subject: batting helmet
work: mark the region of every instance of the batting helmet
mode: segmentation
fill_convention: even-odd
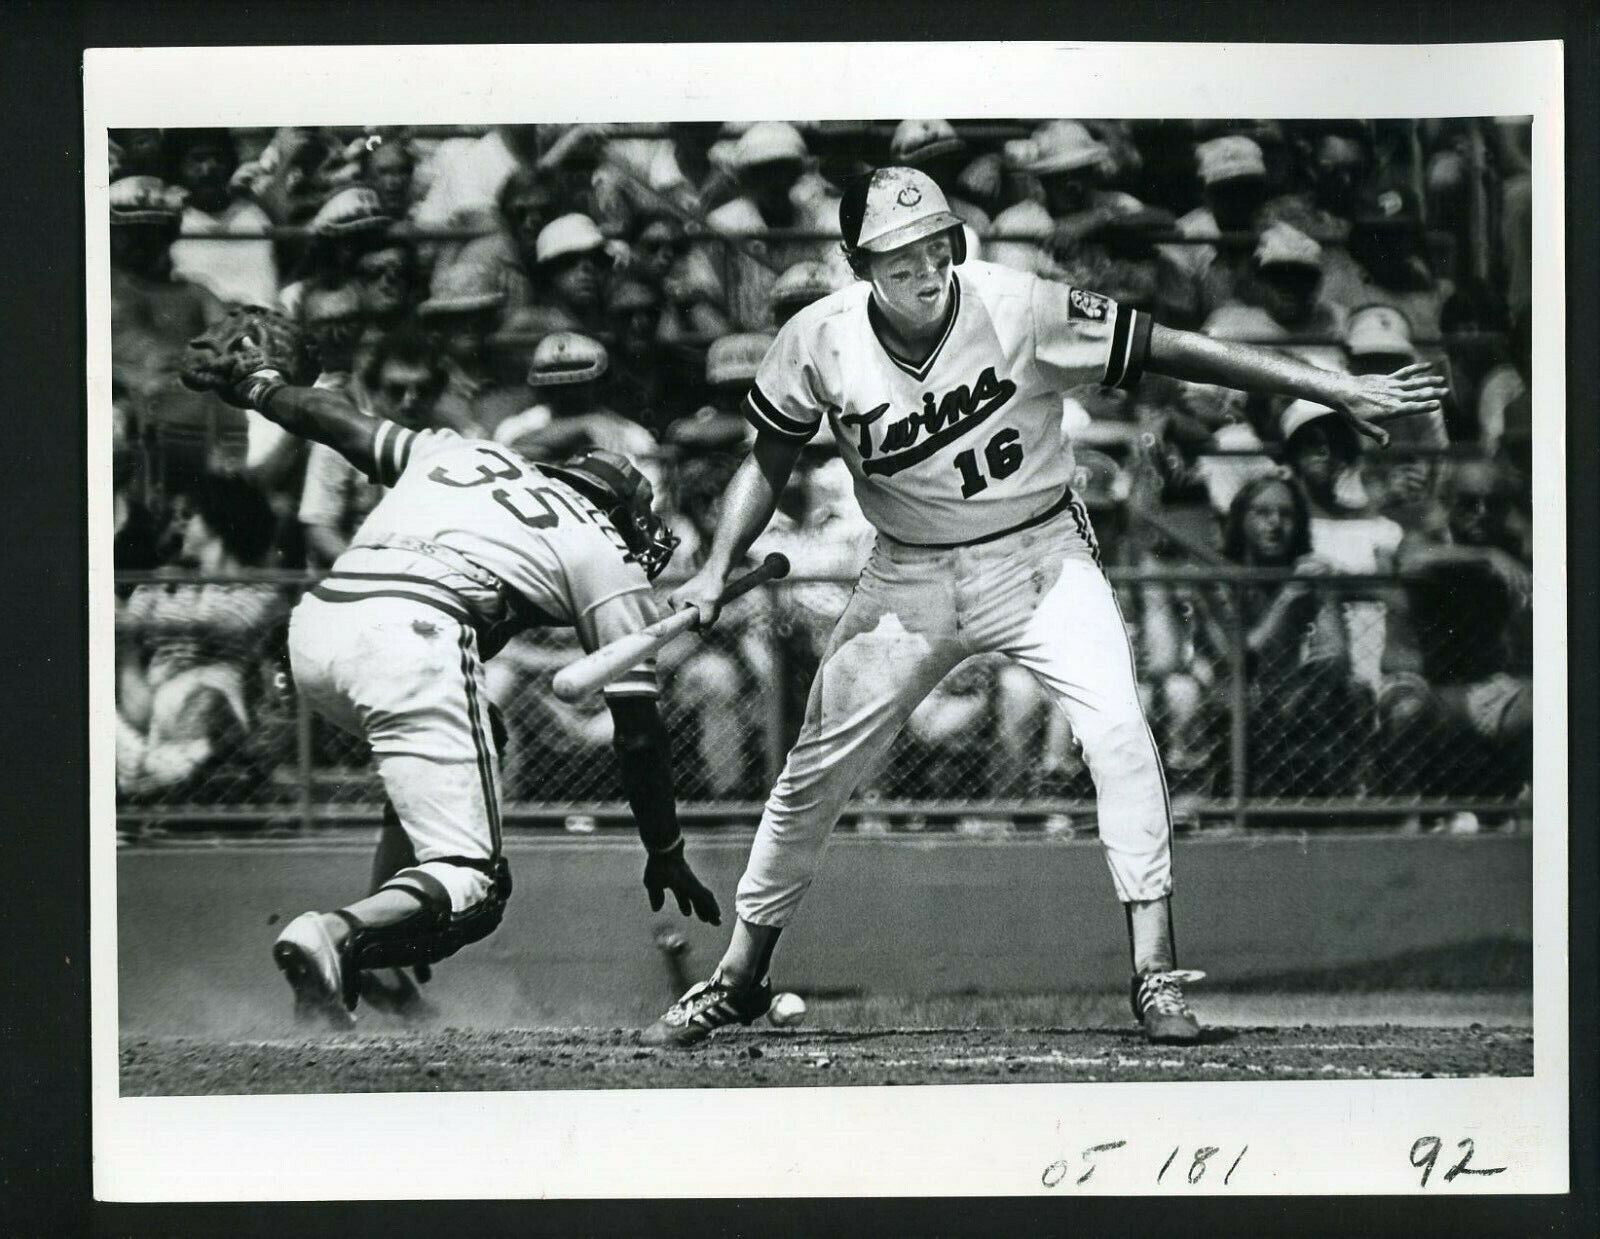
[[[666,567],[680,539],[669,531],[651,507],[652,490],[648,479],[622,454],[594,448],[558,465],[540,464],[540,470],[566,483],[597,505],[622,536],[630,552],[653,581]]]
[[[843,195],[839,209],[839,219],[846,257],[858,275],[864,274],[863,254],[888,252],[942,231],[950,230],[956,264],[966,259],[966,244],[961,220],[951,212],[944,193],[929,175],[908,167],[885,167],[852,184]]]

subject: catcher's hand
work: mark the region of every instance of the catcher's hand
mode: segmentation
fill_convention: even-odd
[[[245,379],[262,370],[276,371],[290,384],[306,384],[316,379],[317,359],[310,339],[294,321],[279,313],[260,307],[235,307],[203,333],[190,341],[180,374],[181,382],[192,391],[211,391],[236,407],[249,407],[239,386]]]
[[[693,915],[712,925],[720,925],[720,909],[714,894],[697,879],[684,857],[684,846],[682,839],[668,852],[652,854],[647,862],[643,879],[652,911],[658,911],[663,907],[666,890],[672,890],[682,915]]]

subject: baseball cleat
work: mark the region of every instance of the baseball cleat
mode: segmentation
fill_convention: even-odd
[[[302,1022],[321,1020],[336,1028],[348,1028],[356,1021],[353,1012],[357,995],[353,977],[347,978],[342,954],[324,927],[321,914],[311,911],[291,920],[272,947],[273,959],[294,991],[296,1018]]]
[[[1198,1042],[1201,1034],[1199,1022],[1187,1007],[1182,987],[1185,982],[1196,982],[1204,978],[1205,972],[1190,970],[1171,970],[1133,976],[1131,987],[1131,999],[1135,1018],[1141,1022],[1149,1042],[1160,1044],[1186,1044]]]
[[[641,1045],[684,1048],[698,1044],[719,1028],[734,1023],[748,1025],[768,1012],[773,994],[770,979],[763,979],[759,984],[741,990],[732,988],[715,972],[711,978],[692,987],[659,1018],[641,1033]]]

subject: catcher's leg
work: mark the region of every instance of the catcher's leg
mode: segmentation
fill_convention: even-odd
[[[482,671],[472,630],[445,621],[436,611],[404,600],[374,599],[339,605],[312,599],[301,605],[317,623],[302,625],[302,645],[314,645],[313,635],[335,646],[327,676],[315,678],[316,689],[327,687],[354,711],[372,748],[395,817],[387,825],[375,872],[403,857],[404,849],[392,830],[397,819],[415,861],[382,878],[375,892],[332,914],[308,913],[291,926],[305,942],[286,943],[278,961],[294,984],[297,978],[285,959],[292,946],[304,954],[309,943],[319,967],[312,979],[331,1006],[330,978],[337,981],[337,997],[347,1011],[354,1007],[361,969],[432,964],[496,928],[510,893],[510,876],[500,855],[498,764]],[[332,612],[338,632],[326,632]]]

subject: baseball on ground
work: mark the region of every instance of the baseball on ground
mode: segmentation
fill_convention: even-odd
[[[797,994],[790,992],[782,992],[774,995],[766,1017],[772,1025],[778,1027],[795,1027],[803,1022],[807,1009],[804,1000]]]

